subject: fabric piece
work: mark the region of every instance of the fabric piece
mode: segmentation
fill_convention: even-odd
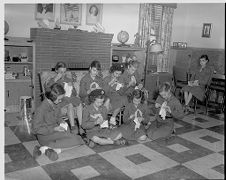
[[[65,96],[67,97],[71,97],[73,86],[70,86],[68,83],[64,83]]]

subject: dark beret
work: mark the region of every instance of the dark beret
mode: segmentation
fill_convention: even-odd
[[[91,91],[89,95],[90,96],[97,97],[105,94],[105,91],[102,89],[96,89],[92,91]]]

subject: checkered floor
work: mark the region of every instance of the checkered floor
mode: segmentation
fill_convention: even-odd
[[[154,180],[187,179],[224,179],[224,117],[217,116],[216,114],[210,114],[207,116],[200,113],[195,116],[192,114],[187,115],[183,120],[176,120],[175,123],[177,135],[167,140],[148,141],[141,143],[135,142],[127,146],[97,146],[92,149],[85,145],[67,150],[60,154],[57,161],[53,162],[43,155],[36,160],[33,159],[31,154],[34,146],[38,144],[37,140],[32,136],[27,136],[18,124],[22,121],[19,121],[15,114],[7,114],[5,124],[5,175],[6,179],[34,180],[56,180],[95,179],[99,180],[104,179],[118,179],[122,180],[127,179],[150,179]]]

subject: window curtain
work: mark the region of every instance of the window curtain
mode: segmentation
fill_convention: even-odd
[[[151,57],[148,61],[147,66],[152,65],[156,65],[157,67],[157,71],[160,72],[169,72],[169,52],[172,32],[172,28],[173,18],[174,9],[177,6],[173,5],[168,6],[165,4],[141,4],[140,6],[139,17],[139,21],[138,32],[141,38],[140,39],[139,45],[144,48],[146,48],[146,43],[149,39],[151,41],[155,39],[158,43],[161,43],[164,52],[158,55],[151,54],[153,55],[149,56]]]

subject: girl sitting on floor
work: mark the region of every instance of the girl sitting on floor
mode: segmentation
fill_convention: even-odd
[[[123,139],[121,139],[122,136],[120,132],[117,131],[117,128],[113,129],[108,129],[107,111],[106,107],[103,105],[105,97],[105,91],[101,89],[97,89],[92,91],[89,95],[89,97],[90,105],[86,106],[83,111],[83,117],[82,126],[86,131],[88,139],[90,139],[91,140],[89,144],[90,147],[93,147],[95,142],[96,143],[101,145],[112,144],[123,145],[127,142]]]
[[[147,135],[151,140],[155,140],[161,138],[169,137],[174,131],[174,123],[173,118],[182,119],[184,116],[183,108],[181,104],[177,98],[172,94],[171,90],[171,86],[169,82],[165,82],[160,88],[159,91],[159,95],[156,100],[155,105],[156,111],[156,115],[153,122],[150,121],[146,127],[147,131]]]
[[[127,140],[137,140],[142,141],[146,140],[147,136],[146,135],[145,128],[143,124],[144,122],[148,122],[149,120],[149,112],[147,106],[144,102],[144,94],[141,90],[137,89],[132,92],[130,103],[126,105],[123,116],[123,123],[118,129],[122,134],[123,138],[124,138]]]
[[[58,62],[55,67],[56,76],[55,76],[49,80],[48,84],[47,82],[47,87],[50,87],[52,84],[57,83],[63,86],[65,90],[69,91],[70,92],[66,93],[62,100],[62,103],[60,103],[61,109],[62,114],[67,114],[70,122],[71,127],[71,131],[76,134],[79,133],[83,133],[83,131],[80,127],[82,122],[82,105],[81,100],[77,97],[77,93],[73,85],[73,81],[72,78],[69,78],[66,72],[67,71],[66,64],[63,62]],[[78,120],[78,129],[75,125],[75,113],[77,114]]]
[[[33,133],[37,135],[38,142],[42,146],[35,146],[33,153],[33,157],[36,158],[42,154],[45,154],[49,159],[54,161],[58,159],[58,155],[62,150],[62,148],[68,148],[79,145],[84,144],[83,140],[79,135],[71,134],[68,127],[68,124],[62,120],[60,106],[58,106],[61,102],[65,95],[65,91],[63,87],[59,84],[56,83],[51,86],[49,91],[46,91],[46,98],[36,110],[35,113],[34,118],[32,121],[32,125]]]

